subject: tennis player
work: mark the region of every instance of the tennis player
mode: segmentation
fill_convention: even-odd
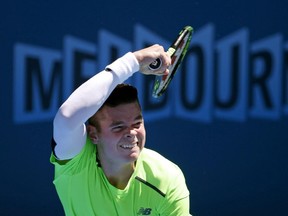
[[[52,143],[53,151],[50,160],[55,166],[55,177],[53,182],[55,186],[66,215],[71,216],[135,216],[139,215],[164,216],[189,216],[189,194],[183,174],[179,167],[156,152],[144,147],[146,138],[145,128],[136,88],[122,83],[136,72],[147,74],[162,75],[168,73],[167,67],[171,64],[171,59],[160,45],[153,46],[134,52],[130,52],[121,57],[84,83],[71,94],[58,110],[53,123],[53,136]],[[158,58],[162,59],[162,67],[158,70],[149,70],[149,64]]]

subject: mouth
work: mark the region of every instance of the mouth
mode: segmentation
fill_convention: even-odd
[[[133,143],[135,144],[124,144],[120,145],[121,148],[126,149],[131,149],[137,146],[137,143]]]

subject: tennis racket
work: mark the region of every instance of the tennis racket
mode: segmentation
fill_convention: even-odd
[[[171,58],[171,64],[168,69],[169,69],[169,73],[168,75],[156,76],[154,82],[152,95],[155,99],[156,98],[160,97],[166,90],[168,86],[173,78],[179,66],[183,60],[189,47],[192,36],[193,30],[194,29],[190,26],[185,26],[180,32],[178,36],[174,42],[172,44],[167,51]],[[149,69],[152,70],[156,70],[160,68],[162,64],[160,57],[153,62],[149,65]]]

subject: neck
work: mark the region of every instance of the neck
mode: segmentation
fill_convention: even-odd
[[[102,160],[100,158],[102,168],[104,173],[110,184],[119,189],[125,189],[135,169],[135,162],[126,164],[118,164],[106,162],[106,163]]]

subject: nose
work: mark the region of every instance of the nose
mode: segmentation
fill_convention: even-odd
[[[137,132],[136,131],[132,129],[132,130],[127,131],[126,135],[125,133],[125,138],[132,139],[134,139],[137,134]]]

